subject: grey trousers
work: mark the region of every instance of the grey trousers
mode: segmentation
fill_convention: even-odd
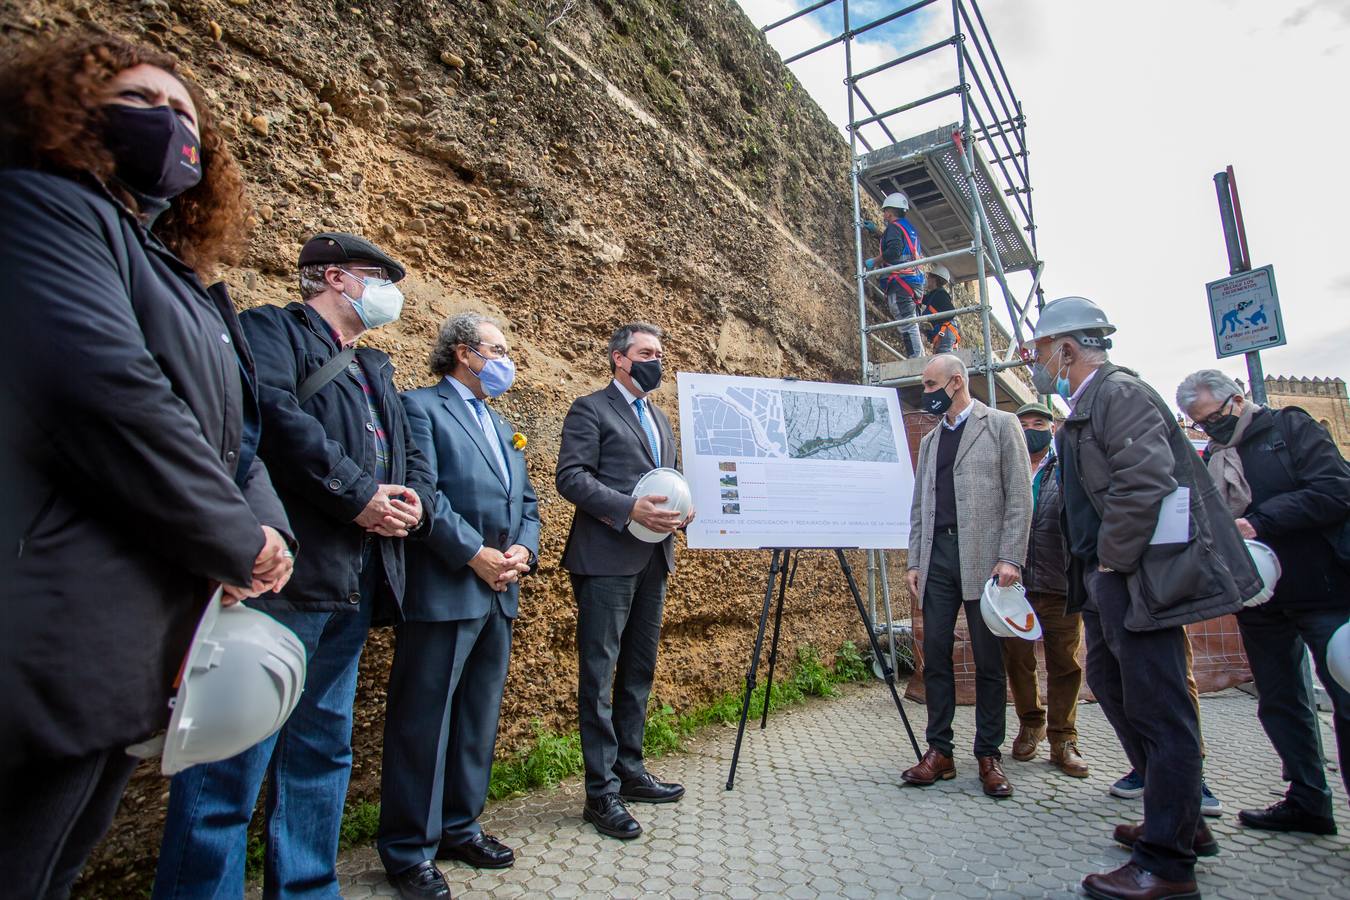
[[[622,781],[638,777],[645,772],[642,751],[647,706],[656,664],[667,576],[664,557],[659,545],[654,546],[650,561],[642,571],[632,576],[571,576],[578,608],[577,645],[579,665],[578,708],[587,797],[617,792]]]

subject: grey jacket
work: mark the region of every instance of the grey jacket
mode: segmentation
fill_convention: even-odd
[[[647,405],[661,441],[661,461],[654,460],[637,416],[614,383],[574,401],[564,421],[554,484],[561,496],[577,506],[561,562],[572,575],[632,575],[641,572],[651,558],[653,547],[626,531],[635,500],[630,494],[640,478],[654,467],[676,467],[676,451],[673,430],[665,414],[652,404]],[[676,568],[672,535],[660,543],[668,572]]]
[[[1261,589],[1260,578],[1230,515],[1200,458],[1159,396],[1132,372],[1108,363],[1101,367],[1076,404],[1056,439],[1061,458],[1073,455],[1072,463],[1101,522],[1097,537],[1097,554],[1100,565],[1125,574],[1132,600],[1124,624],[1136,632],[1182,625],[1235,612]],[[1189,543],[1150,544],[1164,499],[1180,485],[1190,487]],[[1087,596],[1083,581],[1087,563],[1071,555],[1068,560],[1068,612],[1080,611]]]
[[[963,599],[978,599],[999,559],[1023,565],[1030,529],[1032,507],[1029,460],[1020,422],[1014,415],[990,408],[978,400],[972,400],[973,408],[966,423],[953,467]],[[921,586],[926,583],[933,539],[935,504],[937,442],[943,427],[940,423],[920,443],[911,513],[909,568],[919,568]]]

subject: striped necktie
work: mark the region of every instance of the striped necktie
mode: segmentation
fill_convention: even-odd
[[[660,445],[655,431],[645,411],[645,402],[643,398],[639,398],[634,401],[634,404],[639,422],[646,436],[652,453],[652,457],[656,462],[657,466],[660,466]]]
[[[499,437],[483,400],[474,398],[469,401],[473,407],[488,444],[492,450],[497,465],[502,475],[504,481],[509,487],[510,481],[509,470],[502,449]]]

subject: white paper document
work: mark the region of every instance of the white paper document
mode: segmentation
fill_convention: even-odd
[[[1155,531],[1150,541],[1153,545],[1162,544],[1185,543],[1189,541],[1189,495],[1191,490],[1187,487],[1182,486],[1164,499]]]

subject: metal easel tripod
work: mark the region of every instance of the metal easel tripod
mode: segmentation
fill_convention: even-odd
[[[760,728],[766,728],[781,629],[781,624],[787,586],[795,577],[796,566],[803,548],[768,548],[772,553],[765,594],[755,642],[746,679],[746,684],[736,740],[726,786],[726,790],[732,790],[753,692],[771,604],[776,583],[778,592],[773,634],[769,654],[769,669]],[[910,740],[917,759],[923,757],[896,687],[894,671],[889,664],[888,657],[882,654],[872,622],[843,549],[833,548],[869,640],[875,659],[881,660],[883,675]]]

